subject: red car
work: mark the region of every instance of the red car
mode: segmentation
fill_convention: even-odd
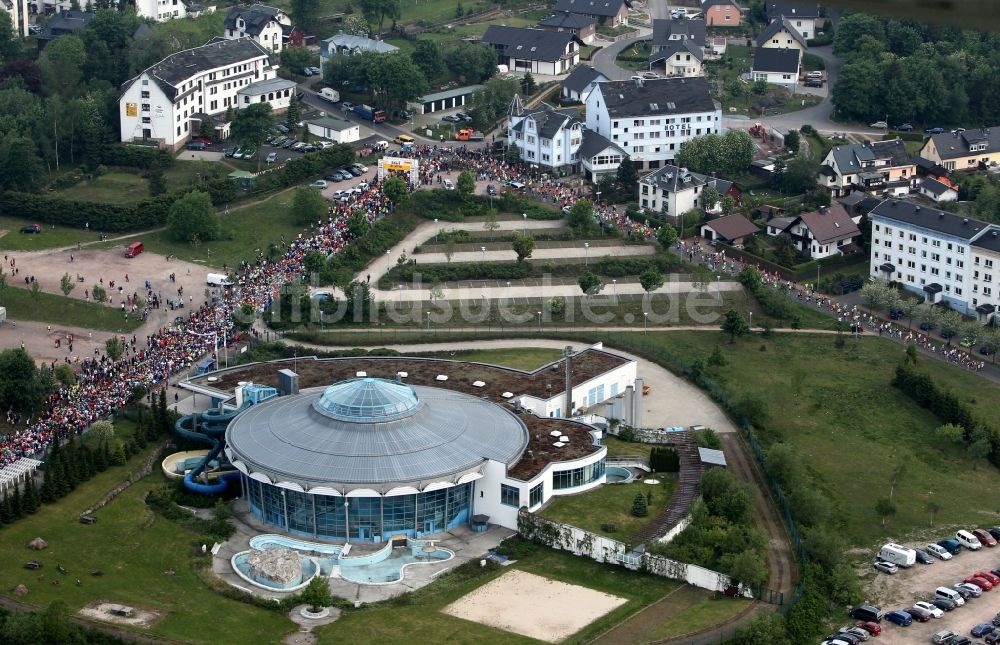
[[[997,546],[997,540],[987,531],[983,529],[974,529],[971,531],[986,547],[993,547]]]
[[[857,627],[866,631],[875,636],[879,635],[881,632],[881,628],[879,624],[875,622],[871,621],[863,621],[857,623]]]
[[[1000,582],[1000,577],[993,573],[989,572],[978,571],[973,574],[974,576],[983,578],[990,582],[993,586],[997,586]]]
[[[980,587],[983,591],[987,591],[992,590],[993,584],[986,579],[978,576],[979,575],[972,575],[965,579],[964,582]]]
[[[205,137],[197,136],[199,137],[193,137],[192,142],[198,142],[203,143],[207,146],[211,146],[213,142],[209,139]]]

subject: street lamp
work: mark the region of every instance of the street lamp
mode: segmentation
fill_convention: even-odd
[[[616,285],[617,287],[617,279],[612,279],[613,285],[613,289],[614,301],[616,305],[617,303],[617,290]]]
[[[648,332],[648,312],[643,312],[644,320],[644,334],[645,336]]]
[[[438,236],[439,232],[438,223],[439,222],[438,218],[434,218],[435,230],[435,244],[439,243],[438,242]]]
[[[404,285],[400,283],[399,288],[399,302],[401,308],[402,300],[402,295],[404,287]]]
[[[541,311],[537,311],[536,313],[538,318],[538,330],[541,331],[541,317],[542,313]]]
[[[528,217],[527,213],[523,213],[522,216],[524,220],[523,234],[526,235],[526,225]]]
[[[716,274],[717,286],[717,298],[720,303],[721,303],[721,289],[720,291],[721,275]]]
[[[748,312],[749,316],[749,328],[751,331],[752,333],[752,321],[753,311],[750,311]]]
[[[387,265],[386,272],[388,273],[390,269],[390,251],[388,248],[386,251],[386,259]]]
[[[427,320],[427,329],[430,330],[431,320],[431,312],[427,311],[429,312],[426,312]]]
[[[588,242],[584,242],[585,254],[585,266],[590,264],[589,263],[589,246],[590,246]]]
[[[486,258],[486,256],[485,258],[486,248],[485,246],[481,246],[481,250],[483,258],[484,263]]]
[[[600,196],[602,194],[599,190],[595,192],[595,204],[599,202]]]

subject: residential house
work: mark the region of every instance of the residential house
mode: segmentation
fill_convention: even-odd
[[[157,22],[165,22],[174,19],[187,17],[188,13],[187,7],[183,0],[135,0],[135,6],[136,12],[140,17],[154,20]]]
[[[702,0],[701,6],[706,25],[716,27],[724,27],[739,26],[742,21],[742,16],[741,9],[735,0]]]
[[[766,226],[766,232],[768,236],[775,237],[785,232],[786,230],[796,218],[794,217],[775,217],[767,221]]]
[[[569,31],[553,32],[541,29],[510,27],[490,24],[482,38],[482,42],[491,45],[497,50],[499,64],[508,66],[510,72],[529,72],[533,74],[556,75],[565,74],[579,62],[580,47],[583,43],[581,39]]]
[[[742,246],[747,238],[751,237],[759,232],[758,226],[741,214],[733,214],[712,220],[702,225],[700,233],[703,238],[712,241],[719,241],[736,246]]]
[[[678,41],[687,41],[703,50],[707,45],[707,34],[705,21],[700,19],[689,20],[685,19],[653,19],[652,53],[656,53],[674,44]]]
[[[721,134],[721,106],[712,99],[709,82],[703,77],[647,80],[611,81],[599,83],[586,99],[586,123],[588,128],[600,134],[623,149],[640,170],[653,170],[674,159],[682,143],[694,137],[710,133]]]
[[[667,45],[650,54],[648,61],[650,71],[661,69],[665,77],[695,77],[704,75],[703,64],[705,48],[696,45],[693,40],[670,40]]]
[[[14,35],[19,36],[22,38],[29,36],[29,9],[27,0],[0,0],[0,11],[6,11],[10,16],[12,26]]]
[[[591,93],[598,83],[609,80],[605,75],[588,65],[578,65],[562,82],[562,98],[566,100],[578,101],[582,103],[586,102],[587,97]]]
[[[947,179],[940,180],[932,178],[926,178],[920,183],[919,193],[924,196],[938,203],[958,200],[958,191],[947,182]]]
[[[798,215],[784,230],[792,239],[799,252],[813,260],[838,255],[844,255],[855,252],[857,248],[855,241],[862,234],[859,228],[841,204],[834,204],[829,207],[824,207],[819,210]]]
[[[921,149],[920,156],[941,165],[949,171],[960,170],[974,170],[997,166],[1000,162],[1000,127],[991,127],[948,132],[931,136]]]
[[[818,184],[830,190],[833,197],[841,197],[855,190],[894,196],[904,196],[917,186],[916,166],[900,139],[864,143],[834,146],[822,162]]]
[[[628,13],[631,6],[630,0],[558,0],[553,8],[553,12],[579,14],[594,18],[599,25],[613,28],[628,25]]]
[[[325,116],[309,120],[306,125],[311,135],[339,143],[350,143],[360,140],[360,126],[356,123],[331,112]]]
[[[918,177],[927,177],[939,179],[948,177],[949,171],[944,166],[918,155],[918,156],[911,157],[917,169]]]
[[[816,32],[820,30],[825,22],[825,18],[822,15],[819,5],[815,5],[790,2],[767,2],[765,6],[765,12],[767,20],[772,23],[777,20],[788,20],[798,33],[806,40],[816,38]]]
[[[731,196],[738,205],[740,198],[740,190],[733,182],[693,172],[671,164],[667,164],[655,171],[640,178],[639,185],[639,203],[643,208],[675,218],[692,209],[701,209],[708,213],[722,213],[721,200],[714,204],[704,204],[701,198],[704,188],[710,185],[715,189],[720,197]]]
[[[41,50],[53,40],[63,35],[79,33],[84,29],[94,17],[95,13],[88,11],[67,10],[62,11],[51,17],[37,37],[38,49]]]
[[[797,49],[803,52],[807,49],[806,39],[795,29],[788,20],[778,20],[767,25],[757,38],[756,44],[757,48]]]
[[[366,52],[387,53],[398,52],[399,48],[388,43],[370,38],[348,34],[342,32],[320,41],[320,52],[321,68],[325,66],[333,56],[352,55]]]
[[[407,108],[418,114],[426,114],[458,108],[470,103],[473,95],[485,86],[477,84],[476,85],[464,86],[425,95],[407,104]]]
[[[616,173],[622,162],[627,158],[627,154],[623,149],[600,134],[584,127],[582,142],[577,152],[577,156],[581,163],[580,171],[590,182],[597,183],[603,176]]]
[[[770,84],[781,86],[794,93],[797,87],[799,76],[799,70],[802,51],[797,49],[790,49],[758,48],[755,53],[752,64],[751,77],[754,81],[763,80]]]
[[[531,109],[524,108],[519,96],[515,96],[510,108],[507,129],[507,141],[518,148],[521,159],[527,163],[536,165],[546,171],[556,172],[560,171],[575,172],[579,170],[578,151],[583,139],[583,124],[576,109],[567,109],[559,110],[545,103]]]
[[[273,112],[278,113],[285,112],[297,90],[297,84],[293,81],[276,77],[266,80],[258,81],[245,86],[237,92],[236,108],[240,109],[256,103],[266,102],[270,104]]]
[[[992,226],[971,243],[972,265],[972,281],[970,306],[974,309],[979,320],[985,323],[995,323],[998,309],[1000,305],[1000,227]]]
[[[286,38],[292,27],[291,19],[285,12],[277,8],[261,4],[255,4],[248,7],[236,6],[231,8],[225,20],[224,26],[225,30],[224,37],[230,39],[236,39],[249,36],[264,48],[276,53],[282,50]]]
[[[538,27],[544,30],[559,32],[567,31],[575,35],[585,44],[593,43],[596,32],[596,20],[593,16],[571,13],[558,12],[538,22]]]
[[[977,278],[972,277],[976,269],[972,243],[998,228],[981,221],[907,201],[891,199],[882,202],[868,213],[871,224],[871,242],[870,271],[872,277],[897,282],[909,290],[924,296],[932,303],[946,302],[962,313],[971,314],[986,283],[984,272]],[[983,254],[979,271],[987,269]],[[977,292],[972,291],[978,280]]]
[[[277,73],[269,52],[251,38],[230,40],[219,37],[202,46],[172,54],[123,84],[120,99],[120,141],[125,142],[141,141],[158,143],[162,147],[175,150],[184,145],[199,128],[204,117],[215,118],[224,115],[229,108],[238,109],[238,93],[253,84],[274,79]],[[228,125],[224,122],[216,128],[224,139]]]

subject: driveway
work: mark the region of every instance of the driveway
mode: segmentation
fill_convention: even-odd
[[[604,47],[595,54],[592,62],[595,69],[603,74],[611,80],[627,80],[637,72],[618,67],[615,61],[616,57],[625,49],[638,41],[651,39],[652,30],[648,28],[639,28],[638,33],[635,37],[618,41]],[[649,10],[652,11],[652,5]]]

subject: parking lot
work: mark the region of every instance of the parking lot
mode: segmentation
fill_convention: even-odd
[[[911,607],[915,601],[931,599],[936,586],[952,587],[976,571],[989,571],[1000,566],[1000,547],[984,547],[978,551],[964,550],[948,561],[937,560],[931,565],[914,564],[910,569],[901,568],[898,573],[891,575],[879,573],[869,587],[869,602],[885,612]],[[911,627],[900,627],[885,620],[881,623],[883,631],[873,642],[896,645],[911,644],[928,644],[933,634],[940,630],[947,629],[970,638],[975,643],[983,643],[982,639],[971,638],[970,631],[976,624],[987,623],[1000,611],[1000,587],[984,592],[981,597],[967,599],[965,605],[945,614],[942,618],[922,623],[915,620]],[[921,548],[920,544],[907,543],[907,546]],[[943,532],[939,539],[951,536]]]

